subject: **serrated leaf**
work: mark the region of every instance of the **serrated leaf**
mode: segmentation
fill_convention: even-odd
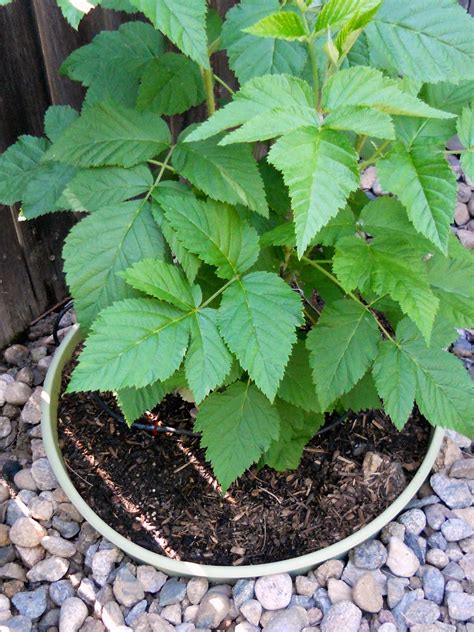
[[[278,471],[285,471],[293,469],[297,469],[300,463],[304,448],[324,423],[324,417],[320,414],[309,414],[298,408],[278,399],[275,404],[279,413],[280,419],[280,437],[275,441],[273,441],[267,452],[263,455],[261,463],[269,466]]]
[[[100,0],[93,1],[89,0],[82,0],[82,2],[74,2],[71,0],[55,0],[60,9],[64,17],[73,28],[77,30],[78,26],[84,15],[88,14],[99,2]]]
[[[390,139],[395,139],[395,129],[391,117],[386,113],[365,107],[349,106],[347,107],[340,107],[330,113],[324,120],[323,126],[334,130],[351,131],[360,134],[377,138]]]
[[[164,53],[166,49],[163,36],[150,25],[138,21],[124,24],[116,31],[104,31],[98,34],[91,43],[76,50],[66,59],[61,68],[61,72],[89,87],[85,98],[84,105],[91,105],[110,99],[127,107],[134,107],[138,93],[139,81],[144,69],[149,61]]]
[[[187,0],[183,2],[179,0],[130,0],[131,4],[144,14],[152,23],[154,27],[162,32],[186,55],[203,67],[209,68],[209,60],[207,50],[206,17],[207,8],[205,0]]]
[[[371,24],[367,27],[366,32],[370,50],[371,61],[373,65],[426,82],[450,81],[454,83],[474,78],[474,24],[471,17],[466,14],[465,10],[452,0],[438,0],[435,7],[430,0],[413,0],[409,2],[401,2],[397,0],[385,0]]]
[[[292,11],[280,11],[266,16],[256,23],[249,27],[241,30],[256,36],[291,41],[297,40],[304,41],[307,36],[304,23],[300,16],[296,13]]]
[[[285,184],[281,173],[277,170],[265,160],[261,160],[258,164],[261,175],[263,180],[266,193],[266,197],[270,208],[279,215],[286,217],[291,207],[291,201],[289,195],[288,189]]]
[[[150,110],[160,115],[173,115],[185,112],[192,107],[197,106],[205,100],[203,81],[197,64],[184,56],[174,53],[166,53],[158,58],[150,61],[146,67],[142,77],[137,100],[137,109],[142,110]]]
[[[346,236],[354,235],[357,229],[355,217],[353,212],[350,207],[346,206],[333,218],[327,224],[316,236],[313,240],[313,243],[317,244],[321,244],[325,246],[334,246],[338,240]]]
[[[359,187],[359,179],[356,153],[348,141],[341,133],[326,129],[303,128],[278,140],[273,146],[268,157],[269,162],[282,172],[291,197],[296,229],[298,256],[302,256],[313,238],[345,204],[350,193]]]
[[[137,12],[136,8],[127,0],[101,0],[100,4],[102,9],[107,9],[111,10],[124,12],[133,14]]]
[[[159,116],[151,112],[139,112],[112,102],[97,103],[85,109],[77,120],[71,124],[68,128],[46,153],[46,158],[82,167],[90,167],[108,165],[130,167],[158,154],[170,145],[170,133],[167,125]]]
[[[357,66],[349,69],[339,71],[330,78],[323,92],[322,105],[325,110],[332,111],[342,107],[355,106],[370,107],[392,115],[399,115],[429,117],[444,119],[452,118],[454,114],[433,108],[416,97],[406,92],[402,91],[398,82],[385,76],[378,69],[361,66]]]
[[[279,0],[267,0],[263,3],[259,0],[242,0],[239,4],[228,11],[222,33],[222,45],[227,51],[230,67],[235,73],[241,85],[254,77],[270,74],[281,74],[285,73],[298,76],[305,66],[306,60],[305,50],[299,42],[288,42],[271,38],[260,38],[243,31],[265,17],[279,11],[280,5]]]
[[[139,298],[119,301],[101,312],[88,337],[68,387],[68,392],[89,391],[87,390],[115,391],[130,387],[139,388],[149,385],[158,380],[166,380],[179,368],[187,348],[189,339],[190,314],[155,300]]]
[[[79,115],[75,109],[66,105],[53,105],[48,108],[45,115],[44,124],[45,132],[49,139],[53,142],[59,138],[59,137],[71,123],[75,121]]]
[[[440,301],[440,314],[456,327],[470,327],[474,321],[474,285],[472,281],[474,277],[474,254],[460,245],[453,237],[449,247],[449,257],[437,253],[428,263],[428,270],[430,282],[434,292]]]
[[[400,341],[403,350],[410,359],[415,368],[417,381],[416,394],[416,402],[423,415],[429,420],[432,425],[450,428],[469,436],[474,436],[474,383],[460,361],[451,354],[438,348],[428,348],[410,321],[405,318],[397,328],[397,337]]]
[[[29,178],[22,199],[23,203],[22,208],[24,216],[28,219],[36,218],[47,213],[54,212],[60,209],[59,200],[67,185],[74,176],[76,172],[76,168],[57,163],[40,165]]]
[[[156,381],[148,386],[139,389],[133,388],[128,388],[117,391],[116,396],[117,402],[129,426],[130,426],[147,411],[152,410],[156,405],[160,403],[166,394],[165,383],[160,381]]]
[[[214,393],[202,403],[195,424],[195,429],[202,432],[201,445],[206,448],[206,457],[211,462],[214,472],[224,491],[249,467],[258,460],[261,455],[279,435],[280,419],[277,410],[254,385],[237,382],[221,393]]]
[[[213,199],[231,204],[242,204],[268,218],[268,207],[266,202],[264,186],[250,146],[242,144],[222,147],[217,144],[216,139],[210,139],[202,141],[178,143],[173,153],[172,163],[177,172]]]
[[[100,311],[117,300],[138,295],[117,273],[125,270],[136,262],[148,257],[164,256],[164,244],[162,235],[151,214],[150,205],[141,200],[136,200],[102,208],[84,219],[71,230],[65,243],[63,254],[65,262],[64,267],[68,284],[75,301],[75,307],[79,322],[84,330],[88,329]]]
[[[352,18],[357,18],[358,22],[363,23],[363,16],[366,15],[372,16],[381,4],[381,0],[327,0],[317,18],[314,29],[317,32],[330,28],[332,29],[340,27],[349,22]]]
[[[158,299],[171,304],[185,311],[194,308],[194,300],[190,285],[182,273],[175,265],[167,263],[159,259],[143,259],[121,274],[127,283],[136,289]]]
[[[25,189],[31,176],[38,168],[40,162],[48,146],[48,142],[46,139],[29,136],[21,136],[16,143],[12,145],[4,152],[0,155],[0,202],[7,205],[16,204],[22,197]]]
[[[378,392],[384,403],[385,410],[398,430],[402,430],[411,415],[414,404],[416,388],[416,371],[414,365],[403,350],[389,341],[384,341],[380,346],[379,351],[372,370]]]
[[[222,278],[229,279],[249,269],[257,259],[259,251],[258,242],[258,236],[254,228],[241,220],[237,212],[231,207],[210,200],[206,202],[194,198],[184,197],[176,193],[158,188],[155,193],[155,197],[164,210],[166,218],[176,233],[178,239],[187,250],[199,256],[204,262],[217,267],[216,273]]]
[[[310,363],[317,392],[323,411],[340,396],[350,391],[353,387],[364,375],[377,354],[377,346],[380,338],[377,326],[371,315],[360,305],[348,298],[326,305],[318,322],[307,336],[307,347],[310,352]]]
[[[84,210],[90,212],[94,212],[104,207],[141,195],[150,189],[153,183],[153,179],[150,170],[144,165],[137,165],[127,169],[116,167],[103,167],[80,170],[69,183],[65,192],[65,197],[74,210]]]
[[[292,352],[277,394],[279,398],[308,412],[320,412],[321,408],[311,376],[311,371],[308,351],[303,340],[298,340],[293,348]]]
[[[307,125],[319,125],[314,106],[311,88],[305,81],[285,75],[268,75],[250,80],[241,90],[234,95],[233,101],[215,113],[210,119],[199,126],[187,137],[186,142],[203,140],[231,128],[242,126],[228,134],[220,141],[221,145],[237,142],[252,142],[258,140],[268,140]]]
[[[350,410],[357,413],[363,411],[377,409],[381,408],[381,401],[377,393],[376,386],[369,370],[357,383],[350,391],[341,397],[341,404],[346,410]]]
[[[302,305],[299,297],[278,275],[268,272],[253,272],[234,282],[223,294],[218,323],[221,334],[229,348],[236,356],[243,369],[247,371],[256,384],[270,400],[274,399],[290,355],[291,349],[296,340],[296,327],[302,323]]]
[[[355,237],[347,237],[337,242],[333,268],[337,276],[347,291],[360,287],[363,291],[372,290],[380,296],[388,294],[399,304],[401,308],[416,324],[428,342],[440,302],[431,290],[426,266],[420,255],[409,243],[381,238],[375,239],[370,243]]]
[[[396,194],[405,207],[409,218],[418,232],[431,241],[441,252],[446,253],[451,223],[453,219],[456,196],[456,179],[441,150],[435,146],[418,145],[408,148],[397,142],[392,148],[385,158],[377,162],[377,173],[382,187],[386,190]]]
[[[287,222],[277,226],[261,235],[260,238],[260,243],[261,247],[274,246],[286,246],[295,247],[296,243],[296,237],[293,223]]]
[[[432,107],[439,108],[457,115],[461,114],[462,109],[469,104],[473,97],[474,91],[474,80],[462,82],[458,84],[444,82],[433,84],[425,84],[420,93],[421,97]]]
[[[466,149],[461,155],[461,166],[465,174],[469,180],[474,181],[474,105],[463,109],[457,123],[457,130],[460,142],[463,144]]]
[[[223,384],[232,367],[232,357],[226,347],[219,333],[217,326],[217,310],[206,308],[194,314],[191,324],[191,341],[185,361],[186,378],[198,405],[202,402],[212,390]]]

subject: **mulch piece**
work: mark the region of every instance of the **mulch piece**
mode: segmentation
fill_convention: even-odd
[[[59,436],[65,462],[72,481],[81,495],[101,518],[122,535],[148,549],[175,559],[219,565],[255,564],[287,559],[317,550],[350,535],[376,517],[399,495],[415,472],[426,452],[430,436],[430,427],[416,410],[403,432],[398,432],[383,413],[351,414],[345,422],[309,442],[297,471],[278,473],[266,467],[259,471],[253,467],[233,485],[226,495],[222,495],[197,438],[130,430],[103,411],[90,394],[62,395],[59,408]],[[168,396],[153,412],[168,426],[192,429],[192,406],[177,396]],[[107,397],[106,402],[114,408],[114,398]]]

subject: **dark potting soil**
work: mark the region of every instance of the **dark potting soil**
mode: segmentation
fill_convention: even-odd
[[[72,480],[78,491],[100,517],[122,535],[150,550],[177,559],[212,564],[253,564],[281,560],[305,554],[329,545],[351,534],[379,515],[403,490],[423,459],[429,442],[430,430],[425,420],[416,412],[400,434],[383,413],[351,414],[344,423],[315,438],[307,445],[299,470],[283,473],[252,468],[222,496],[197,438],[130,430],[103,411],[90,394],[63,395],[59,408],[59,436],[65,462]],[[165,425],[192,429],[192,406],[177,396],[168,396],[154,412]],[[106,402],[113,407],[113,397],[108,397]]]

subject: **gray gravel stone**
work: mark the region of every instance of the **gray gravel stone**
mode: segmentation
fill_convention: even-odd
[[[32,394],[32,390],[27,384],[20,382],[14,382],[7,384],[5,391],[4,396],[6,403],[11,404],[15,406],[21,406],[25,404],[28,400]]]
[[[446,599],[449,615],[454,621],[467,621],[473,617],[474,617],[474,595],[458,592],[449,592]]]
[[[190,603],[194,605],[199,604],[201,600],[207,591],[209,587],[209,583],[207,579],[202,577],[194,577],[189,580],[186,587],[186,593]]]
[[[145,612],[148,606],[148,602],[144,599],[139,602],[130,610],[125,619],[125,623],[129,626],[133,628],[134,624],[141,614]]]
[[[33,591],[21,592],[16,593],[12,598],[12,602],[19,612],[19,614],[33,620],[39,618],[45,611],[47,607],[47,592],[48,590],[46,586],[41,586]]]
[[[248,621],[254,625],[258,625],[262,614],[262,606],[259,601],[253,599],[249,599],[241,605],[240,610],[242,614]]]
[[[159,600],[159,605],[162,607],[175,604],[180,602],[185,597],[186,593],[186,584],[176,578],[172,578],[167,581],[163,586],[160,593]]]
[[[107,630],[111,632],[115,631],[118,627],[124,625],[125,623],[124,617],[119,605],[114,601],[110,601],[104,605],[102,612],[102,620]]]
[[[31,619],[25,616],[21,615],[17,615],[7,620],[5,624],[7,626],[7,630],[11,632],[30,632],[32,629],[32,623]]]
[[[77,597],[69,598],[62,604],[60,612],[60,619],[59,628],[60,632],[78,632],[82,625],[88,615],[88,610],[86,605]]]
[[[326,587],[328,579],[332,577],[336,579],[340,579],[344,569],[344,563],[340,560],[329,560],[321,565],[315,570],[315,574],[316,578],[321,586]]]
[[[468,507],[472,504],[473,498],[468,486],[464,481],[450,478],[444,474],[439,473],[433,475],[430,480],[430,484],[439,497],[451,508],[463,508]]]
[[[405,594],[405,590],[409,583],[409,580],[405,578],[399,578],[395,577],[387,579],[387,601],[390,608],[395,608],[400,602]]]
[[[64,520],[55,515],[52,520],[52,524],[53,528],[57,530],[63,538],[69,539],[73,538],[80,530],[80,525],[76,522],[72,521]]]
[[[119,603],[127,607],[131,607],[133,606],[144,598],[145,594],[142,584],[126,567],[119,569],[113,585],[113,591],[116,598]],[[163,605],[161,601],[159,605]]]
[[[414,601],[405,612],[406,621],[408,625],[421,624],[426,623],[431,624],[438,620],[441,613],[438,605],[426,599],[423,599]]]
[[[362,617],[362,612],[357,606],[349,602],[341,602],[332,606],[327,614],[325,615],[321,624],[321,632],[340,632],[344,629],[344,632],[358,632]]]
[[[298,607],[294,607],[274,614],[268,624],[263,627],[263,632],[301,632],[302,629],[308,625],[308,617],[304,609]]]
[[[383,608],[383,599],[380,588],[376,581],[370,573],[366,573],[356,581],[352,590],[352,597],[355,604],[364,611],[371,613],[377,613]]]
[[[425,513],[420,509],[412,509],[404,513],[399,516],[398,521],[405,526],[406,533],[410,533],[415,535],[419,535],[424,529],[427,523]]]
[[[266,610],[278,610],[287,607],[290,602],[292,591],[292,581],[290,576],[285,573],[258,578],[255,584],[255,593],[258,600]]]
[[[69,566],[69,561],[63,558],[53,556],[41,561],[28,571],[27,578],[31,581],[46,581],[53,582],[62,578],[68,570]]]
[[[153,594],[158,592],[167,581],[167,576],[163,573],[150,566],[140,565],[137,569],[137,578],[141,583],[145,591]]]
[[[461,478],[474,479],[474,458],[467,458],[460,460],[456,461],[450,468],[450,477]]]
[[[387,560],[387,565],[394,574],[401,577],[411,577],[416,573],[420,565],[419,561],[411,549],[400,540],[392,537],[389,543],[389,552]]]
[[[426,541],[423,537],[415,535],[414,533],[407,532],[405,536],[405,543],[413,552],[417,558],[421,565],[425,563],[427,545]]]
[[[57,536],[46,536],[41,540],[41,544],[50,554],[59,556],[60,557],[70,558],[76,553],[76,549],[75,545],[71,542],[67,540]]]
[[[442,534],[448,542],[456,542],[463,539],[467,538],[474,534],[474,529],[468,524],[462,520],[458,518],[452,518],[445,521],[441,527]]]
[[[112,571],[116,562],[120,559],[120,552],[115,548],[110,549],[106,549],[95,552],[92,557],[91,564],[93,578],[101,587],[105,584],[109,575]]]
[[[47,458],[43,457],[33,462],[31,469],[32,476],[37,486],[41,490],[51,490],[59,486],[56,478]]]
[[[432,549],[427,552],[426,558],[426,562],[440,569],[444,568],[449,562],[449,559],[445,551],[438,549]]]
[[[4,358],[7,363],[15,366],[22,367],[27,363],[30,353],[27,347],[23,345],[19,344],[14,344],[7,348],[4,352]]]
[[[377,540],[370,540],[358,546],[353,550],[352,559],[353,562],[356,567],[361,569],[374,570],[382,567],[385,563],[387,559],[387,551],[384,545]]]
[[[12,423],[10,419],[8,417],[0,416],[0,439],[4,439],[10,435],[12,431]]]
[[[74,589],[70,580],[66,579],[61,579],[63,580],[56,581],[50,584],[49,589],[49,594],[51,599],[57,606],[61,606],[64,602],[67,599],[74,596]]]
[[[207,593],[202,599],[197,614],[195,624],[197,628],[217,628],[227,615],[230,609],[230,603],[229,599],[226,595],[215,593]]]
[[[23,516],[16,520],[10,530],[9,536],[12,543],[22,547],[34,547],[40,544],[41,540],[47,533],[43,526],[29,517]]]
[[[235,606],[238,610],[242,604],[246,601],[253,598],[254,596],[255,580],[241,579],[240,578],[232,588],[232,594]]]
[[[436,604],[441,605],[443,601],[445,586],[445,578],[439,569],[432,566],[425,566],[422,570],[422,581],[425,597]]]
[[[21,415],[21,420],[25,423],[33,425],[39,424],[41,420],[41,402],[42,388],[37,386],[33,392],[26,403],[22,410]]]
[[[318,583],[316,580],[306,576],[300,575],[295,578],[295,584],[296,592],[300,595],[308,597],[312,597],[315,591],[318,587]]]

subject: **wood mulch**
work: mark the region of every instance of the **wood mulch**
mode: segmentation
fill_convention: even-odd
[[[176,559],[206,563],[239,565],[277,561],[308,553],[331,544],[355,532],[382,512],[402,491],[420,464],[429,444],[430,428],[417,411],[400,434],[383,413],[351,414],[346,421],[308,443],[298,471],[278,473],[266,468],[259,471],[253,467],[233,485],[226,495],[222,496],[197,438],[130,430],[101,409],[90,393],[62,396],[59,408],[59,437],[66,465],[74,485],[97,514],[122,535],[151,550]],[[192,429],[191,405],[186,403],[178,396],[168,396],[155,412],[166,425]]]

